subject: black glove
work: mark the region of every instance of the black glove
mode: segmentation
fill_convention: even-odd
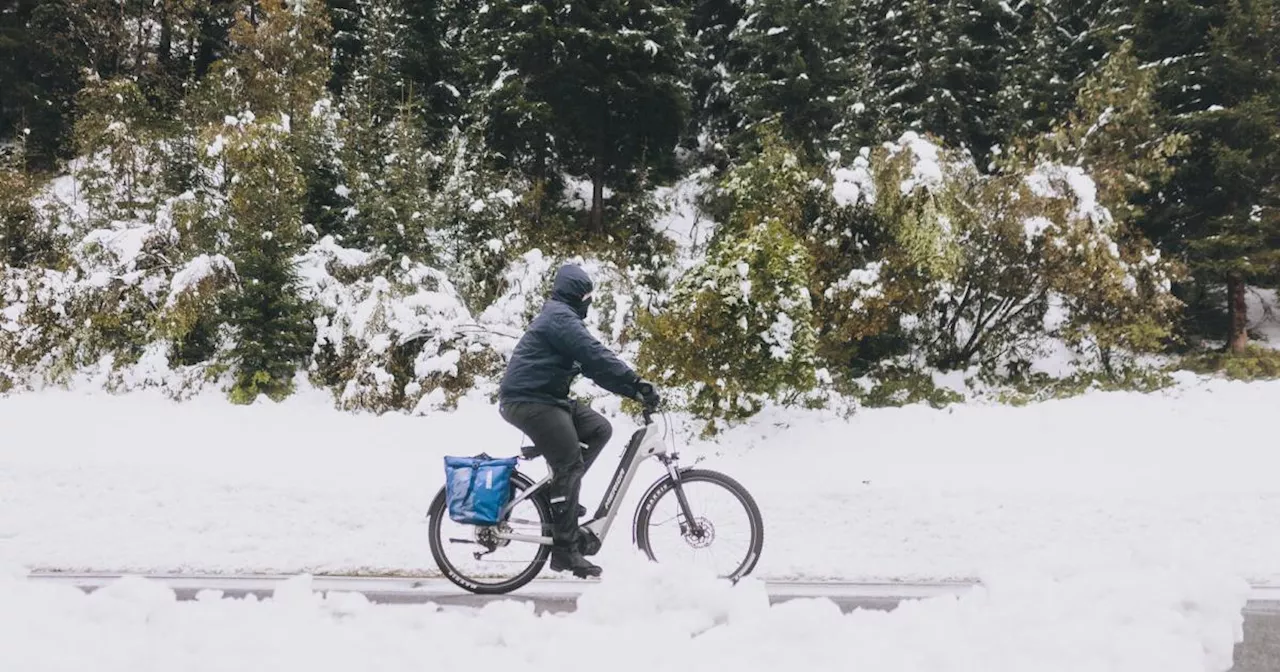
[[[640,381],[637,385],[637,389],[641,400],[647,408],[656,408],[659,404],[661,400],[653,385],[646,381]]]

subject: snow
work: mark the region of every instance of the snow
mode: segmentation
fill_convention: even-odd
[[[1024,219],[1024,226],[1026,238],[1026,245],[1029,252],[1034,247],[1034,241],[1042,236],[1047,231],[1055,227],[1053,223],[1049,218],[1041,216],[1036,216]]]
[[[703,251],[715,231],[715,222],[698,207],[697,200],[707,187],[713,173],[710,168],[704,168],[685,178],[672,187],[660,187],[655,190],[655,199],[664,209],[654,223],[654,230],[670,238],[678,246],[678,256],[674,263],[676,273],[685,272],[701,261]]]
[[[1050,576],[1018,577],[957,596],[909,602],[890,612],[858,610],[845,615],[828,599],[799,599],[771,606],[760,582],[748,580],[736,586],[701,575],[632,560],[618,573],[583,591],[574,613],[536,614],[531,603],[503,599],[473,610],[428,605],[375,605],[359,594],[314,591],[307,574],[284,580],[269,598],[232,599],[210,590],[194,601],[178,602],[170,588],[132,576],[87,595],[73,587],[44,584],[0,573],[0,650],[8,668],[30,672],[131,672],[142,669],[196,669],[213,672],[266,668],[336,672],[354,669],[397,671],[486,667],[574,672],[598,669],[603,659],[619,672],[664,669],[677,659],[684,670],[765,669],[847,670],[851,660],[873,669],[901,672],[995,672],[1109,670],[1132,672],[1223,672],[1231,666],[1234,643],[1242,640],[1244,592],[1239,583],[1210,572],[1097,571],[1059,579]]]
[[[876,195],[874,179],[870,171],[870,164],[865,156],[858,156],[851,167],[836,167],[832,172],[833,180],[832,195],[839,206],[848,207],[857,205],[861,200],[869,204],[874,204]]]
[[[854,291],[858,293],[851,306],[852,311],[858,309],[862,304],[862,298],[879,298],[883,296],[883,289],[880,279],[880,275],[883,268],[883,261],[869,262],[865,267],[852,269],[846,276],[827,288],[825,292],[826,298],[830,299],[835,297],[837,293]]]
[[[1269,347],[1280,348],[1280,303],[1277,299],[1277,291],[1273,289],[1266,289],[1250,287],[1246,295],[1246,300],[1248,320],[1248,328],[1252,337],[1262,339]]]
[[[1068,195],[1073,197],[1075,204],[1073,216],[1083,219],[1088,219],[1096,223],[1106,223],[1111,220],[1108,211],[1100,205],[1097,199],[1097,186],[1081,167],[1046,163],[1038,166],[1025,180],[1034,195],[1049,198],[1062,198]]]
[[[170,291],[165,306],[171,306],[175,304],[181,294],[196,286],[205,279],[219,272],[235,273],[235,264],[225,256],[218,254],[213,255],[201,254],[193,259],[174,275],[170,282]]]
[[[1094,551],[1171,558],[1217,553],[1224,567],[1255,582],[1280,582],[1280,460],[1265,423],[1233,420],[1269,417],[1280,397],[1280,382],[1244,383],[1194,378],[1163,394],[1089,392],[1076,398],[1018,407],[961,404],[939,411],[923,406],[862,410],[846,419],[831,411],[770,408],[713,442],[693,438],[700,425],[676,417],[683,460],[732,475],[754,493],[765,515],[767,540],[757,575],[767,578],[878,580],[973,579],[1018,557]],[[460,399],[456,412],[378,416],[334,411],[329,393],[310,389],[302,380],[299,395],[279,404],[232,405],[211,392],[178,405],[149,390],[125,395],[48,391],[0,398],[0,494],[0,560],[40,569],[126,571],[435,573],[425,538],[425,510],[441,484],[445,454],[513,454],[522,441],[519,431],[502,422],[487,395],[477,392]],[[584,482],[584,499],[597,502],[636,420],[620,413],[617,399],[589,386],[614,426],[614,439]],[[662,468],[646,462],[624,503],[623,521]],[[602,566],[628,547],[625,531],[605,544]],[[546,472],[541,461],[524,466],[535,479]]]
[[[940,161],[940,148],[917,133],[909,131],[903,134],[896,143],[887,143],[892,155],[904,150],[912,152],[913,163],[911,175],[898,186],[902,194],[908,194],[920,187],[933,188],[941,186],[943,182],[943,170]]]
[[[88,233],[79,245],[82,253],[94,245],[99,246],[104,250],[114,255],[117,269],[124,271],[132,270],[146,243],[148,238],[156,234],[155,226],[148,225],[122,225],[116,228],[95,230]]]

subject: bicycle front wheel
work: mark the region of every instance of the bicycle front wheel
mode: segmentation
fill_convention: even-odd
[[[500,539],[493,535],[497,532],[534,537],[544,536],[550,528],[551,514],[545,498],[538,493],[519,502],[501,524],[494,526],[480,526],[456,523],[449,516],[445,501],[445,491],[442,487],[429,509],[429,545],[433,557],[444,576],[456,585],[475,594],[501,594],[513,591],[532,581],[542,570],[550,554],[550,546],[531,542]],[[511,499],[515,498],[534,485],[528,478],[517,472],[511,478]]]
[[[755,500],[743,486],[729,476],[710,470],[687,469],[678,472],[678,482],[669,476],[656,483],[643,499],[635,519],[634,536],[636,544],[652,561],[664,563],[685,562],[715,570],[717,576],[737,581],[754,570],[763,548],[763,520]],[[680,501],[681,495],[686,499],[689,516]]]

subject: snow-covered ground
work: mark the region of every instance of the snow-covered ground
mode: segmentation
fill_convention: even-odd
[[[1127,672],[1223,672],[1232,666],[1233,645],[1244,637],[1242,610],[1248,590],[1242,581],[1218,573],[1133,566],[1068,574],[1008,574],[964,594],[904,604],[893,612],[855,611],[847,615],[826,599],[794,600],[770,607],[761,583],[751,580],[735,585],[630,559],[615,566],[616,572],[578,597],[576,613],[535,615],[532,604],[505,599],[477,610],[371,604],[358,594],[314,592],[306,575],[283,582],[270,599],[228,599],[209,591],[193,602],[178,602],[169,588],[132,576],[87,596],[75,588],[22,580],[19,574],[0,571],[0,669],[28,672],[140,672],[150,670],[305,670],[309,672],[376,670],[385,672],[462,669],[587,671],[718,670],[874,670],[886,672],[1070,672],[1116,670]]]
[[[1280,384],[1191,380],[1159,394],[1098,393],[1019,408],[966,404],[939,411],[921,407],[862,411],[847,420],[819,411],[770,411],[712,443],[683,438],[678,443],[684,462],[729,473],[754,493],[765,515],[766,541],[757,576],[770,579],[925,580],[974,579],[993,569],[1061,564],[1074,557],[1117,554],[1145,559],[1211,558],[1224,569],[1257,583],[1280,582],[1280,453],[1275,446],[1274,411],[1280,401]],[[282,403],[236,407],[210,394],[179,405],[147,392],[112,397],[101,393],[43,392],[0,398],[0,560],[36,570],[434,574],[423,513],[443,481],[442,455],[513,455],[522,438],[483,400],[464,399],[458,411],[419,417],[358,415],[333,411],[327,398],[314,390]],[[584,497],[591,506],[600,498],[634,420],[617,413],[613,441],[584,483]],[[606,567],[628,549],[630,513],[645,486],[662,474],[660,465],[647,463],[599,560]],[[527,467],[535,477],[543,474],[540,460]]]

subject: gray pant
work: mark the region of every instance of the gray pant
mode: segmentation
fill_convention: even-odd
[[[549,485],[549,493],[555,517],[552,535],[558,545],[570,545],[576,540],[578,527],[577,511],[582,477],[601,452],[612,436],[612,427],[606,418],[586,405],[573,401],[571,411],[555,405],[524,402],[502,403],[499,408],[500,415],[508,422],[522,431],[544,455],[553,477]]]

